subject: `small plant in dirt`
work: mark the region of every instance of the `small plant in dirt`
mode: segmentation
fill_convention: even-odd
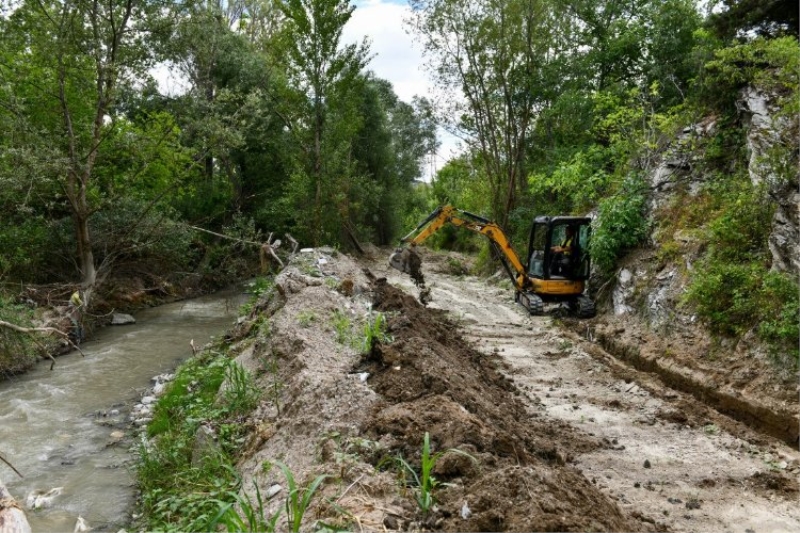
[[[441,484],[432,474],[434,468],[439,459],[448,452],[462,455],[470,459],[474,462],[478,460],[471,455],[461,450],[452,448],[432,454],[431,452],[429,432],[425,432],[421,454],[420,467],[419,473],[404,459],[400,455],[392,459],[389,462],[399,466],[402,476],[409,475],[418,489],[415,498],[420,510],[423,514],[427,514],[431,509],[435,501],[434,492]]]
[[[311,327],[309,326],[318,319],[313,311],[301,311],[297,316],[298,323],[301,327],[306,328]]]
[[[363,339],[360,348],[365,353],[370,352],[376,341],[384,344],[392,342],[393,338],[387,332],[387,323],[386,316],[382,313],[369,314],[365,322]]]
[[[256,492],[255,501],[248,496],[230,492],[228,501],[216,500],[215,503],[219,505],[219,512],[208,522],[204,516],[199,520],[195,527],[189,529],[193,531],[224,531],[232,533],[246,531],[271,533],[275,531],[277,522],[281,513],[280,509],[275,513],[267,518],[262,497],[258,487],[254,482],[254,487]]]
[[[259,277],[248,283],[246,292],[251,295],[247,302],[240,307],[240,314],[245,315],[249,314],[252,310],[255,304],[262,295],[270,291],[274,288],[274,278]]]
[[[280,377],[279,372],[280,368],[277,355],[273,352],[270,352],[269,356],[265,356],[261,360],[264,370],[271,376],[271,384],[268,390],[268,395],[279,415],[281,410],[280,402],[281,392],[283,388],[283,382]]]
[[[289,531],[296,533],[300,531],[303,518],[321,484],[329,476],[325,475],[317,476],[308,486],[304,487],[298,486],[293,474],[285,464],[275,460],[274,464],[278,466],[283,473],[288,485],[288,494],[285,502],[285,506]]]
[[[259,389],[255,384],[249,372],[240,365],[232,361],[228,366],[226,374],[226,382],[227,386],[224,390],[224,402],[232,413],[239,414],[246,414],[256,406],[260,397],[261,393]]]
[[[347,345],[351,342],[352,334],[352,319],[345,313],[337,309],[333,311],[332,322],[336,337],[336,342],[343,345]]]

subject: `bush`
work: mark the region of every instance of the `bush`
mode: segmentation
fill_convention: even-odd
[[[640,179],[627,179],[619,193],[601,200],[598,207],[598,215],[593,224],[593,231],[590,246],[590,253],[592,260],[599,270],[607,273],[614,267],[616,260],[624,251],[637,245],[646,238],[648,229],[647,221],[644,215],[645,203],[644,189]]]
[[[30,335],[20,333],[8,328],[0,327],[0,373],[5,374],[20,372],[35,364],[37,349]],[[32,310],[25,306],[14,303],[12,299],[0,294],[0,320],[15,324],[24,327],[31,327]]]
[[[748,263],[716,261],[712,259],[696,270],[683,302],[693,304],[700,318],[716,333],[731,336],[739,336],[754,328],[761,339],[769,345],[779,363],[795,368],[798,363],[798,340],[800,336],[798,321],[800,314],[800,299],[797,294],[800,288],[795,280],[785,273],[766,272],[763,264],[755,262]]]
[[[758,311],[758,305],[754,295],[758,292],[763,266],[752,263],[731,263],[708,261],[696,270],[685,297],[685,301],[693,303],[698,314],[714,332],[730,336],[742,334],[752,327],[754,318]]]
[[[800,350],[797,343],[800,338],[800,290],[796,278],[785,273],[770,272],[765,276],[761,287],[760,296],[761,312],[762,316],[758,329],[759,336],[770,344],[774,356],[779,364],[796,369],[800,360]]]
[[[721,189],[713,192],[720,207],[708,226],[712,256],[727,261],[746,261],[762,255],[765,251],[775,204],[770,200],[765,187],[753,188],[748,181],[725,183]]]

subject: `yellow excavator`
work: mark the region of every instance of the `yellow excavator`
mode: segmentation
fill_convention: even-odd
[[[584,293],[586,281],[590,273],[590,260],[588,249],[591,233],[590,218],[566,216],[539,216],[534,218],[529,236],[528,253],[524,264],[499,225],[483,217],[461,210],[449,205],[439,207],[411,232],[401,239],[401,246],[390,257],[389,263],[391,267],[411,275],[417,284],[424,283],[420,270],[421,260],[414,249],[442,227],[448,224],[482,234],[488,238],[496,256],[500,259],[515,288],[515,299],[533,315],[543,314],[545,302],[564,302],[574,314],[584,319],[595,316],[595,303]]]

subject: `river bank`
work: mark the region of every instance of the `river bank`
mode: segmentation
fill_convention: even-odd
[[[22,480],[4,469],[2,476],[10,492],[23,503],[34,531],[72,531],[79,516],[95,530],[116,531],[130,524],[132,508],[136,495],[136,483],[132,473],[132,452],[139,446],[130,424],[132,409],[152,385],[152,376],[169,372],[193,354],[189,341],[200,347],[231,326],[244,299],[240,290],[223,295],[218,294],[136,311],[137,324],[125,327],[103,328],[81,346],[85,356],[73,351],[60,357],[54,370],[50,371],[47,363],[37,365],[29,372],[13,376],[0,384],[0,405],[6,406],[0,414],[0,452],[25,476]],[[58,488],[62,489],[55,498],[35,511],[25,504],[30,495],[43,494]]]

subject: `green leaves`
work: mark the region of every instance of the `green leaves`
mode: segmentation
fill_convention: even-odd
[[[595,265],[603,272],[610,273],[622,252],[639,244],[647,236],[648,225],[645,216],[645,199],[642,180],[636,179],[630,179],[625,182],[621,190],[617,193],[601,200],[598,207],[598,215],[593,224],[590,254]]]
[[[435,502],[434,491],[441,484],[432,474],[434,468],[439,459],[447,453],[454,453],[465,456],[474,462],[478,462],[475,458],[469,454],[458,449],[450,449],[432,454],[431,450],[429,433],[425,431],[420,461],[420,470],[419,474],[406,460],[399,456],[394,459],[397,465],[405,472],[411,475],[418,490],[415,498],[420,509],[425,515],[429,512]]]

